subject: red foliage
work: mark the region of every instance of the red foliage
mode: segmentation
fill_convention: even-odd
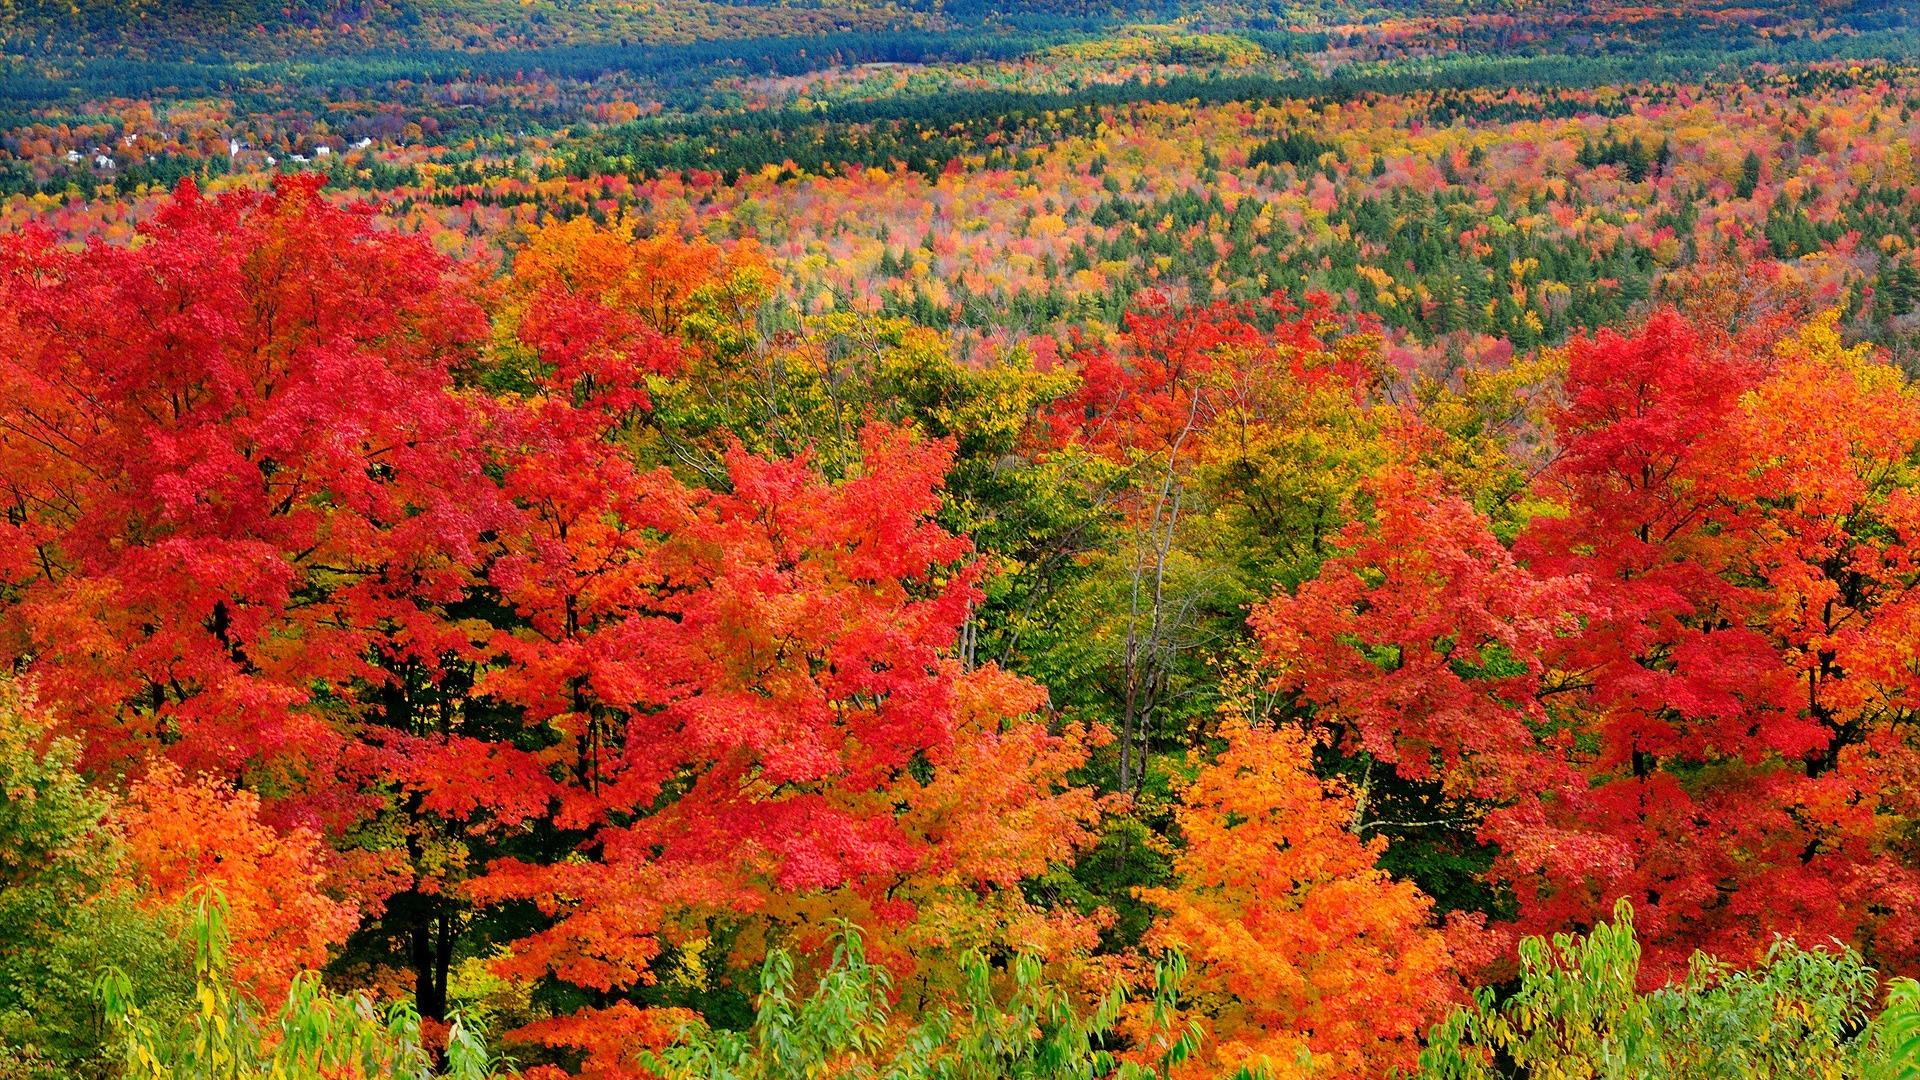
[[[1897,820],[1911,811],[1909,784],[1888,781],[1913,759],[1896,726],[1920,689],[1911,665],[1894,658],[1912,623],[1920,520],[1899,476],[1920,446],[1920,402],[1883,363],[1841,346],[1829,320],[1817,320],[1769,351],[1755,340],[1712,333],[1665,311],[1630,337],[1606,331],[1571,345],[1564,405],[1553,420],[1560,453],[1537,489],[1559,509],[1534,517],[1508,554],[1460,503],[1394,481],[1378,491],[1375,521],[1349,531],[1349,550],[1295,597],[1275,600],[1256,619],[1272,663],[1322,719],[1357,728],[1358,744],[1417,779],[1434,771],[1464,792],[1502,800],[1482,831],[1501,850],[1493,873],[1514,891],[1527,932],[1591,924],[1621,894],[1634,900],[1651,982],[1677,975],[1696,947],[1737,962],[1754,958],[1777,933],[1857,941],[1888,962],[1912,963],[1920,939],[1894,899],[1913,895],[1916,879],[1899,858]]]
[[[676,318],[712,254],[651,241],[635,257],[596,232],[554,234],[577,274],[523,267],[505,314],[520,337],[478,370],[484,326],[470,284],[418,242],[371,229],[367,214],[328,205],[310,182],[286,181],[272,192],[206,199],[184,186],[132,247],[69,252],[34,234],[7,242],[0,257],[0,327],[14,344],[0,365],[0,474],[10,514],[0,529],[0,632],[99,766],[158,752],[186,769],[273,789],[279,822],[308,820],[340,832],[375,815],[407,864],[368,899],[410,943],[422,1011],[443,1008],[449,935],[463,903],[530,899],[553,921],[515,944],[507,968],[609,992],[643,983],[669,925],[798,897],[840,893],[855,915],[898,925],[941,890],[978,898],[1008,887],[1086,842],[1092,796],[1060,793],[1081,741],[1013,722],[1044,700],[1037,687],[991,668],[967,671],[949,655],[977,592],[969,542],[933,522],[952,448],[888,430],[869,431],[857,475],[829,483],[807,463],[729,454],[723,491],[637,467],[624,444],[651,378],[677,370],[678,346],[654,320]],[[183,888],[224,848],[195,831],[217,817],[247,853],[235,909],[262,912],[244,947],[274,951],[273,981],[339,939],[337,920],[273,889],[306,888],[310,833],[275,836],[254,820],[254,797],[179,782],[164,764],[137,790],[140,807],[208,805],[163,837],[152,814],[139,819],[157,867]],[[476,848],[539,822],[551,835],[539,860],[500,860],[472,881]],[[537,1035],[579,1046],[618,1040],[627,1020],[586,1014]],[[466,384],[524,350],[521,392],[488,396]],[[1015,897],[994,915],[1010,924],[1030,915]]]
[[[1870,581],[1888,567],[1853,562],[1860,545],[1896,548],[1891,558],[1906,562],[1906,535],[1875,539],[1880,513],[1863,487],[1836,500],[1810,488],[1878,472],[1915,446],[1916,403],[1866,373],[1865,359],[1825,350],[1811,337],[1782,344],[1778,357],[1661,314],[1632,339],[1605,333],[1572,348],[1566,406],[1556,421],[1563,454],[1542,488],[1569,508],[1567,516],[1536,519],[1516,547],[1539,571],[1584,574],[1604,612],[1551,651],[1551,663],[1584,683],[1573,709],[1596,742],[1579,781],[1488,823],[1504,852],[1498,871],[1515,885],[1526,926],[1537,928],[1591,919],[1613,895],[1635,900],[1654,979],[1675,975],[1695,947],[1741,961],[1763,949],[1775,933],[1872,942],[1884,957],[1910,956],[1916,941],[1876,912],[1867,894],[1904,875],[1890,852],[1870,794],[1828,771],[1867,730],[1822,699],[1846,679],[1837,656],[1808,651],[1808,621],[1851,623],[1871,635],[1894,580]],[[1811,471],[1794,460],[1823,449],[1823,433],[1867,410],[1894,414],[1854,452],[1828,455]],[[1782,398],[1818,403],[1803,425],[1782,425]]]
[[[1276,678],[1314,706],[1319,720],[1344,728],[1354,749],[1363,749],[1414,779],[1438,778],[1451,793],[1492,799],[1535,791],[1552,777],[1539,769],[1540,730],[1546,712],[1539,700],[1548,648],[1590,611],[1579,579],[1539,577],[1515,561],[1472,507],[1405,467],[1393,467],[1366,484],[1374,515],[1345,529],[1339,541],[1343,550],[1293,596],[1280,595],[1256,611],[1252,621]]]
[[[139,245],[68,251],[33,233],[0,244],[0,328],[11,344],[0,364],[0,477],[9,514],[0,527],[0,567],[10,598],[0,609],[0,632],[62,720],[84,734],[94,764],[160,746],[186,769],[224,775],[300,776],[317,784],[306,804],[333,825],[352,815],[360,797],[324,782],[346,763],[354,724],[366,715],[354,686],[383,683],[382,662],[435,658],[463,642],[434,612],[466,586],[480,535],[507,510],[484,481],[478,408],[452,388],[455,369],[473,357],[485,325],[450,268],[423,244],[373,231],[367,214],[322,202],[313,182],[285,180],[271,193],[202,198],[189,184],[146,225]]]
[[[513,663],[489,676],[485,689],[563,736],[545,758],[565,780],[557,823],[583,832],[591,861],[538,866],[506,860],[473,886],[477,897],[534,899],[557,921],[516,946],[512,968],[607,990],[643,981],[670,912],[754,911],[770,892],[800,893],[896,877],[924,866],[929,850],[900,827],[888,794],[916,758],[938,769],[954,763],[963,687],[992,673],[965,673],[945,657],[974,593],[972,573],[958,567],[969,546],[929,520],[947,459],[946,448],[876,431],[868,436],[862,475],[839,484],[824,482],[803,462],[769,462],[736,452],[729,461],[731,492],[690,492],[663,474],[627,475],[625,489],[606,483],[583,487],[617,501],[615,513],[589,503],[546,525],[496,569],[495,580],[527,625],[499,642]],[[1024,693],[1002,715],[1032,706]]]
[[[1149,294],[1125,316],[1124,332],[1113,345],[1091,345],[1074,350],[1071,360],[1081,379],[1077,390],[1054,406],[1047,420],[1055,444],[1079,442],[1111,454],[1169,452],[1236,403],[1236,396],[1261,389],[1247,379],[1283,377],[1308,385],[1331,379],[1361,389],[1374,375],[1363,354],[1348,350],[1347,345],[1369,346],[1362,320],[1337,348],[1329,349],[1325,340],[1335,321],[1329,297],[1312,293],[1304,310],[1277,294],[1258,306],[1218,302],[1201,308],[1176,308],[1156,294]]]

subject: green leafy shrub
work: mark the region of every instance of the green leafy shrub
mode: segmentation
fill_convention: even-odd
[[[420,1017],[410,1005],[401,1002],[382,1011],[364,994],[340,995],[326,989],[315,971],[296,976],[280,1009],[269,1018],[234,982],[225,929],[226,904],[218,892],[202,891],[192,926],[194,944],[195,1008],[177,1019],[150,1015],[138,1006],[133,983],[123,971],[109,970],[98,987],[111,1029],[121,1038],[124,1080],[489,1080],[501,1074],[479,1031],[455,1017],[447,1037],[442,1070],[422,1041]]]
[[[1920,1077],[1920,988],[1907,979],[1892,984],[1889,1007],[1876,1019],[1870,1017],[1877,990],[1875,972],[1851,949],[1806,949],[1782,939],[1752,970],[1738,970],[1698,953],[1685,980],[1644,994],[1636,989],[1641,959],[1629,905],[1622,900],[1611,924],[1601,923],[1589,934],[1526,939],[1520,946],[1520,986],[1504,1001],[1485,990],[1433,1030],[1418,1073],[1422,1080],[1487,1080],[1502,1076],[1565,1080],[1635,1080],[1649,1076],[1678,1080],[1805,1080],[1809,1078],[1899,1080]]]
[[[830,965],[810,994],[798,996],[793,958],[783,950],[772,950],[762,968],[756,1017],[746,1032],[722,1031],[697,1021],[685,1028],[676,1047],[643,1057],[643,1065],[668,1080],[779,1080],[820,1075],[859,1080],[1147,1080],[1161,1073],[1118,1060],[1105,1046],[1128,997],[1118,985],[1083,1015],[1068,992],[1046,981],[1041,961],[1031,956],[1016,956],[1007,968],[1008,993],[996,993],[996,971],[983,955],[972,952],[961,961],[965,979],[958,1008],[934,1011],[903,1031],[891,1028],[890,975],[867,959],[858,930],[843,928]],[[1158,1049],[1162,1068],[1182,1061],[1196,1049],[1196,1033],[1179,1028],[1174,1003],[1181,971],[1177,959],[1161,968],[1151,1017],[1174,1034]]]

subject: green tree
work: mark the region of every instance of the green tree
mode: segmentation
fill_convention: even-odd
[[[1757,189],[1761,175],[1761,160],[1756,152],[1750,151],[1743,160],[1737,187],[1738,198],[1746,199],[1751,198]]]
[[[48,740],[48,728],[22,690],[0,681],[0,1079],[15,1080],[97,1077],[110,1073],[101,1015],[90,989],[105,964],[137,974],[145,1006],[158,1015],[184,1008],[186,986],[178,976],[180,951],[164,918],[142,911],[131,886],[119,878],[124,848],[108,819],[109,799],[91,790],[75,768],[77,749],[69,740]]]

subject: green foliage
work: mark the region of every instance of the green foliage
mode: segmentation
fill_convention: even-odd
[[[1526,939],[1520,946],[1520,987],[1502,1002],[1483,989],[1473,1006],[1457,1010],[1433,1030],[1417,1074],[1425,1080],[1488,1080],[1499,1075],[1559,1080],[1610,1080],[1657,1076],[1680,1080],[1724,1078],[1902,1078],[1920,1075],[1920,991],[1908,980],[1895,984],[1886,1013],[1869,1023],[1876,985],[1875,973],[1851,950],[1804,949],[1785,939],[1774,944],[1759,967],[1739,971],[1698,953],[1684,981],[1646,993],[1639,992],[1640,947],[1635,939],[1630,906],[1622,899],[1612,924],[1601,923],[1589,934]]]
[[[325,988],[316,971],[296,976],[283,1005],[270,1018],[234,983],[226,929],[226,902],[217,892],[201,892],[192,925],[195,983],[192,1011],[179,1018],[151,1015],[139,1007],[133,981],[122,971],[112,968],[99,981],[98,991],[111,1030],[120,1037],[124,1080],[487,1080],[502,1075],[479,1030],[455,1016],[447,1035],[442,1072],[423,1042],[419,1014],[407,1003],[398,1003],[381,1012],[365,994],[339,995]]]
[[[1148,1080],[1194,1053],[1199,1032],[1180,1026],[1175,1002],[1184,968],[1176,961],[1161,968],[1152,1010],[1153,1031],[1166,1029],[1171,1036],[1155,1043],[1160,1068],[1153,1071],[1117,1059],[1105,1046],[1128,998],[1117,985],[1084,1016],[1068,992],[1048,982],[1039,958],[1019,955],[1001,972],[977,951],[960,960],[964,981],[956,1007],[934,1010],[906,1029],[891,1028],[890,975],[868,960],[859,930],[847,925],[838,937],[831,964],[804,999],[797,991],[794,960],[785,950],[772,950],[763,966],[757,1013],[745,1032],[721,1031],[697,1021],[685,1028],[676,1047],[643,1057],[642,1064],[667,1080],[776,1080],[819,1075],[880,1080]]]
[[[1188,972],[1187,962],[1183,956],[1176,952],[1168,955],[1155,970],[1155,992],[1148,1006],[1146,1032],[1143,1041],[1152,1068],[1123,1075],[1123,1080],[1148,1077],[1156,1078],[1169,1076],[1174,1068],[1195,1057],[1203,1047],[1205,1030],[1197,1018],[1184,1014],[1180,1007],[1183,986]],[[1236,1074],[1234,1080],[1258,1080],[1243,1070]]]
[[[138,909],[130,889],[114,885],[123,849],[106,818],[109,802],[89,789],[75,768],[76,748],[65,740],[49,741],[47,729],[13,685],[0,683],[0,1079],[99,1077],[108,1069],[98,1009],[89,991],[103,964],[112,964],[137,974],[149,1009],[177,1008],[185,999],[185,984],[174,975],[179,954],[163,920]]]
[[[1884,1063],[1883,1076],[1898,1080],[1920,1080],[1920,982],[1903,978],[1890,982],[1887,1005],[1873,1027],[1877,1043],[1877,1052]]]

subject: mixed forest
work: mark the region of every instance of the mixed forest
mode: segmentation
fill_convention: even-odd
[[[1359,0],[1330,4],[920,0],[0,0],[0,1080],[1067,1080],[1920,1079],[1920,21],[1894,0]]]

